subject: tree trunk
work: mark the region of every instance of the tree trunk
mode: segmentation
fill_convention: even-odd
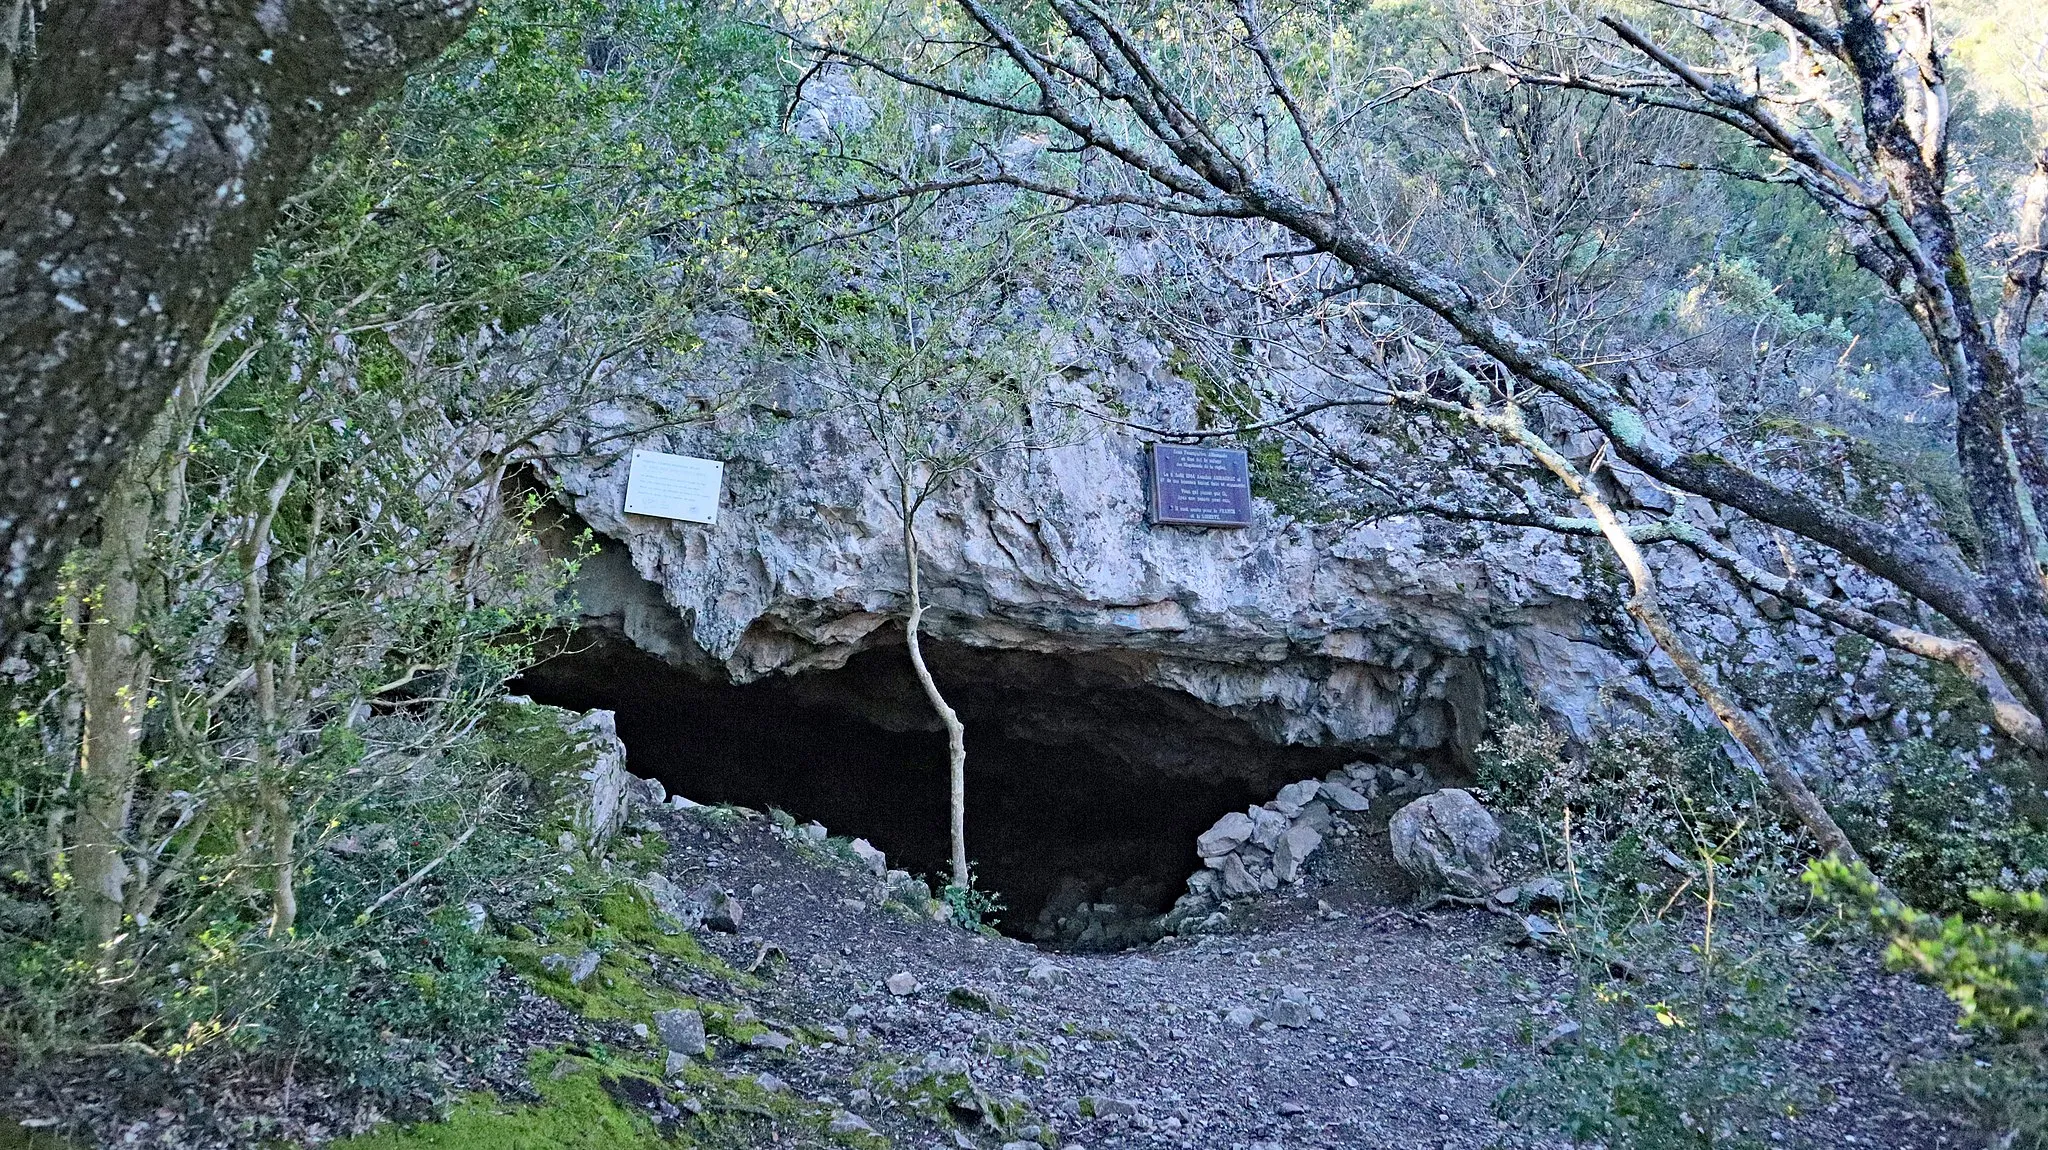
[[[183,507],[183,457],[200,410],[217,390],[202,356],[114,483],[99,516],[98,539],[81,576],[87,613],[79,619],[78,657],[73,664],[74,690],[81,701],[82,727],[76,774],[82,785],[70,836],[76,912],[91,937],[104,944],[120,929],[124,904],[135,901],[125,888],[131,876],[124,846],[136,793],[142,720],[150,696],[153,657],[140,631],[164,599],[163,573],[151,563],[157,531],[174,527]]]
[[[1523,424],[1519,412],[1511,406],[1505,415],[1480,414],[1482,421],[1526,448],[1578,498],[1600,526],[1603,536],[1629,575],[1634,591],[1627,608],[1674,664],[1691,689],[1705,702],[1729,735],[1751,755],[1788,809],[1826,851],[1849,863],[1860,861],[1860,854],[1793,766],[1777,741],[1720,689],[1661,610],[1655,579],[1638,545],[1603,498],[1581,477],[1571,463]]]
[[[914,671],[929,701],[940,718],[947,734],[949,759],[949,801],[952,886],[965,890],[972,886],[965,840],[965,762],[964,725],[942,694],[928,668],[921,651],[920,636],[923,611],[918,550],[914,522],[916,504],[906,495],[899,501],[908,574],[909,612],[906,621],[906,640]]]
[[[138,632],[155,502],[142,468],[131,467],[114,485],[100,517],[101,538],[90,571],[97,584],[85,588],[88,608],[82,627],[78,690],[84,708],[78,772],[79,800],[71,834],[73,886],[80,923],[94,941],[107,942],[120,928],[128,871],[125,845],[134,797],[138,750],[153,661]]]
[[[50,6],[0,171],[0,444],[0,641],[13,635],[52,593],[56,570],[124,460],[202,348],[221,302],[245,273],[290,190],[313,160],[364,106],[458,34],[472,9],[469,0],[69,0]]]

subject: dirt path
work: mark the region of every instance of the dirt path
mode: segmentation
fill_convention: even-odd
[[[770,944],[786,953],[758,998],[761,1017],[792,1029],[844,1027],[846,1041],[732,1052],[722,1066],[766,1072],[807,1096],[845,1106],[905,1146],[997,1146],[999,1138],[956,1135],[915,1116],[902,1097],[967,1076],[996,1105],[1028,1106],[1023,1137],[1040,1125],[1057,1146],[1233,1148],[1386,1147],[1464,1148],[1554,1145],[1505,1126],[1491,1111],[1494,1097],[1530,1056],[1530,1039],[1560,1022],[1571,975],[1560,957],[1507,942],[1502,918],[1473,910],[1412,915],[1384,906],[1383,869],[1368,835],[1318,857],[1300,889],[1262,904],[1247,930],[1108,955],[1049,955],[1021,942],[976,936],[879,906],[880,883],[854,866],[830,867],[802,855],[766,818],[718,826],[689,811],[653,815],[672,848],[664,869],[680,883],[717,882],[741,899],[746,913],[739,935],[710,935],[710,945],[743,966]],[[1949,1026],[1942,1002],[1923,988],[1864,969],[1812,1003],[1794,1055],[1831,1077],[1829,1104],[1785,1122],[1773,1140],[1788,1145],[1908,1148],[1969,1145],[1969,1136],[1923,1114],[1900,1093],[1893,1066]],[[896,1093],[865,1090],[878,1065],[895,1068]],[[891,994],[886,981],[905,972],[918,983],[910,994]],[[1290,1014],[1297,1027],[1260,1020]]]

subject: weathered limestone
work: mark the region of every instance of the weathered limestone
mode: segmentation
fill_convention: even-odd
[[[1445,524],[1402,518],[1336,528],[1295,521],[1259,502],[1254,526],[1240,531],[1152,527],[1145,522],[1144,443],[1098,425],[1074,443],[993,463],[985,475],[947,489],[921,522],[921,556],[933,638],[980,648],[1108,657],[1128,680],[1188,695],[1277,745],[1349,747],[1388,758],[1463,758],[1481,736],[1489,683],[1510,672],[1555,719],[1584,732],[1603,686],[1644,710],[1685,709],[1644,676],[1632,638],[1614,630],[1601,572],[1582,563],[1576,546],[1533,531],[1460,529],[1450,546]],[[589,426],[564,431],[549,446],[546,466],[576,514],[616,545],[582,565],[578,595],[589,617],[667,660],[735,681],[838,666],[866,646],[897,643],[905,580],[894,514],[860,434],[837,417],[736,417],[732,424],[632,438],[632,411],[588,411]],[[726,495],[715,527],[623,514],[626,455],[586,447],[595,437],[624,435],[638,446],[727,459]],[[1163,350],[1132,337],[1117,362],[1069,347],[1083,380],[1053,383],[1054,401],[1089,402],[1113,393],[1157,423],[1190,418],[1191,386],[1166,368]],[[727,317],[704,325],[706,376],[744,372],[752,338],[743,322]],[[795,374],[769,377],[759,411],[815,412],[824,405],[818,388]],[[646,379],[648,394],[682,403],[702,380]]]
[[[1486,898],[1504,885],[1494,863],[1501,832],[1497,822],[1467,790],[1448,789],[1420,798],[1400,810],[1389,823],[1390,844],[1396,862],[1413,877],[1425,895],[1443,893],[1466,898]]]

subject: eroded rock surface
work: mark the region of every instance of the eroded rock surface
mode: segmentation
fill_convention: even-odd
[[[1527,694],[1544,717],[1582,738],[1613,713],[1657,714],[1712,725],[1666,661],[1622,614],[1618,577],[1598,544],[1527,530],[1401,516],[1322,523],[1293,517],[1260,497],[1249,529],[1154,527],[1146,519],[1146,443],[1118,425],[1083,420],[1071,442],[1001,460],[944,490],[919,521],[930,633],[965,650],[1059,656],[1094,678],[1177,696],[1271,745],[1338,748],[1384,760],[1467,764],[1492,701]],[[849,421],[826,413],[821,388],[790,367],[766,367],[745,323],[723,316],[703,323],[706,350],[698,377],[641,381],[646,394],[675,410],[738,379],[756,388],[733,415],[708,426],[639,434],[634,410],[595,409],[548,444],[545,467],[574,512],[610,543],[584,566],[577,593],[591,621],[674,663],[731,682],[840,666],[863,648],[899,645],[906,584],[896,521],[877,454]],[[1767,711],[1785,682],[1846,673],[1852,686],[1881,678],[1885,667],[1843,664],[1832,632],[1768,599],[1752,601],[1683,549],[1654,548],[1650,557],[1673,614],[1704,660]],[[1172,350],[1133,332],[1104,330],[1085,341],[1047,329],[1057,373],[1032,418],[1055,422],[1075,406],[1128,410],[1134,423],[1195,426],[1195,386],[1175,371]],[[630,446],[724,459],[725,493],[715,527],[624,514]],[[1789,714],[1783,734],[1822,762],[1864,756],[1892,716],[1849,691],[1842,706]],[[1690,435],[1720,420],[1712,379],[1670,372],[1647,374],[1635,384]],[[1006,736],[1058,743],[1110,737],[1130,726],[1040,707],[1009,722]],[[1427,474],[1414,453],[1448,449],[1361,430],[1349,451]],[[1669,504],[1670,496],[1611,460],[1599,474],[1620,507]],[[1853,598],[1883,594],[1845,563],[1799,552],[1801,568]],[[853,700],[863,713],[900,729],[934,722],[918,698]],[[1244,767],[1184,751],[1161,769],[1278,781],[1263,763]],[[1563,451],[1588,461],[1602,452],[1598,435],[1570,431],[1572,413],[1545,412]],[[1762,555],[1768,547],[1696,500],[1683,514]],[[1160,741],[1147,730],[1116,751],[1139,758]]]
[[[1498,823],[1468,791],[1452,788],[1422,797],[1402,808],[1389,823],[1390,842],[1395,861],[1414,878],[1424,894],[1444,893],[1465,898],[1485,898],[1504,885],[1494,863],[1501,833]]]
[[[1148,526],[1144,443],[1107,427],[1088,427],[1077,442],[1004,460],[948,490],[920,523],[931,632],[969,647],[1108,657],[1125,679],[1183,694],[1245,722],[1272,743],[1461,756],[1480,738],[1489,680],[1514,677],[1559,718],[1582,729],[1602,683],[1643,694],[1659,690],[1635,674],[1637,652],[1607,633],[1611,606],[1598,603],[1603,575],[1588,570],[1573,548],[1533,531],[1482,531],[1405,517],[1352,527],[1298,522],[1258,501],[1254,526],[1237,531]],[[576,514],[619,547],[587,564],[579,593],[586,612],[660,656],[741,682],[777,672],[836,667],[867,645],[898,642],[905,583],[894,510],[878,482],[879,459],[851,427],[829,416],[743,418],[731,425],[631,438],[636,446],[726,459],[726,493],[715,527],[623,514],[629,452],[589,450],[592,435],[619,436],[627,412],[589,412],[597,431],[564,432],[548,464]],[[1190,422],[1192,386],[1167,369],[1160,349],[1130,340],[1119,363],[1082,357],[1087,375],[1052,400],[1093,400],[1106,389],[1165,423]],[[760,410],[803,413],[823,406],[803,378],[776,377]],[[736,320],[709,329],[713,348],[744,349],[751,338]],[[648,389],[679,401],[694,381],[647,380]]]

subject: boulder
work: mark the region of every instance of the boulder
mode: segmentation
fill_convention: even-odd
[[[1285,987],[1276,993],[1267,1008],[1267,1018],[1278,1026],[1291,1029],[1305,1028],[1318,1018],[1322,1012],[1315,1007],[1310,991],[1299,987]]]
[[[1322,784],[1315,780],[1304,780],[1284,786],[1274,798],[1272,805],[1290,819],[1299,814],[1303,807],[1315,800]]]
[[[685,892],[665,875],[657,871],[649,874],[642,882],[651,902],[657,911],[673,920],[685,930],[694,930],[703,924],[705,907],[703,903]]]
[[[1207,831],[1197,838],[1197,852],[1206,860],[1229,854],[1250,839],[1255,829],[1254,821],[1243,812],[1232,811],[1221,818]]]
[[[872,1135],[876,1132],[870,1124],[858,1116],[841,1109],[833,1114],[828,1125],[828,1134],[836,1138],[842,1138],[854,1135]]]
[[[603,851],[613,836],[623,828],[631,813],[641,782],[626,770],[626,747],[617,734],[614,712],[607,710],[594,710],[578,715],[562,713],[562,730],[579,740],[578,753],[587,757],[587,764],[576,773],[573,787],[566,796],[568,820],[580,845],[594,855]]]
[[[1350,812],[1360,812],[1369,810],[1370,802],[1366,797],[1343,782],[1324,781],[1322,792],[1322,797],[1338,809]]]
[[[1282,835],[1274,850],[1272,866],[1275,873],[1281,883],[1292,883],[1299,880],[1301,864],[1320,846],[1323,837],[1311,825],[1297,824]]]
[[[1270,851],[1290,825],[1290,817],[1269,805],[1249,809],[1248,814],[1255,827],[1249,838],[1251,844]]]
[[[1263,888],[1259,881],[1250,874],[1239,855],[1233,854],[1224,857],[1220,869],[1222,892],[1228,898],[1245,897],[1257,893]]]
[[[1446,893],[1465,898],[1485,898],[1503,885],[1494,863],[1501,831],[1496,821],[1470,793],[1460,789],[1446,789],[1416,800],[1403,807],[1389,823],[1390,843],[1395,860],[1417,883],[1425,897]]]
[[[1066,968],[1046,959],[1040,959],[1033,962],[1026,973],[1026,980],[1034,986],[1051,987],[1065,984],[1071,976]]]
[[[722,933],[735,934],[739,932],[743,918],[742,905],[728,893],[714,888],[706,896],[702,922],[711,929]]]
[[[655,779],[629,776],[628,790],[632,805],[644,807],[657,807],[666,803],[667,793],[664,784]]]
[[[545,970],[563,977],[573,986],[579,986],[593,974],[601,964],[602,956],[595,950],[587,950],[572,958],[566,954],[552,953],[542,957],[541,966]]]
[[[656,1012],[654,1019],[655,1029],[667,1050],[685,1056],[702,1055],[707,1049],[706,1033],[701,1013],[694,1010],[669,1009]]]
[[[933,895],[928,883],[906,871],[891,869],[884,876],[890,899],[918,911],[923,911],[931,902]]]
[[[854,855],[878,877],[884,877],[889,870],[885,853],[862,837],[852,840],[851,849]]]

